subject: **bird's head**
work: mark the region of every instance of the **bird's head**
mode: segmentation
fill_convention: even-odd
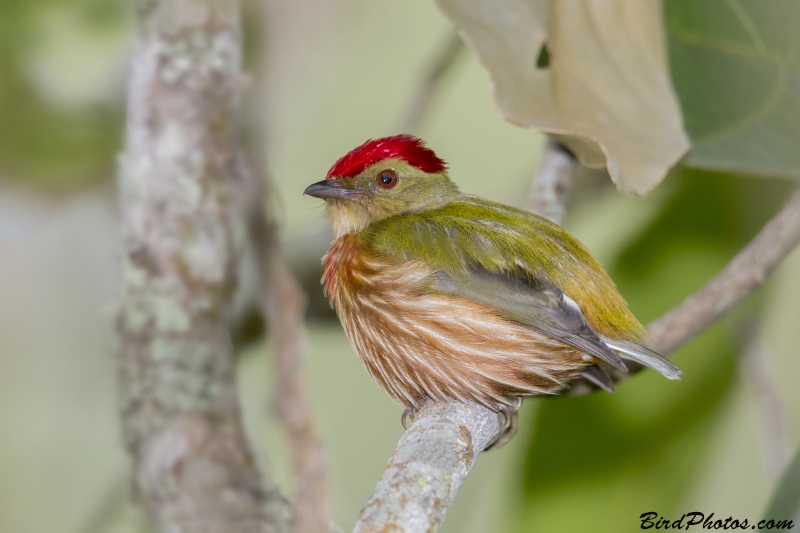
[[[398,135],[368,141],[339,159],[330,169],[325,180],[313,184],[306,188],[305,194],[326,200],[328,213],[332,221],[334,232],[337,237],[359,231],[370,224],[394,215],[429,210],[450,202],[458,192],[456,185],[449,180],[445,163],[418,138],[408,135]]]

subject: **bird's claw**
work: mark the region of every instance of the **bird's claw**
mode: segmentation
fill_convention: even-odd
[[[509,406],[504,404],[500,406],[498,413],[503,419],[501,426],[501,430],[496,439],[491,442],[485,449],[485,451],[497,450],[503,447],[513,438],[516,433],[517,429],[518,410],[522,403],[522,397],[517,397],[515,405]]]
[[[409,417],[412,424],[414,420],[416,415],[416,409],[412,407],[408,407],[404,409],[404,410],[401,416],[401,423],[404,429],[407,430],[410,424],[407,422],[407,418]]]

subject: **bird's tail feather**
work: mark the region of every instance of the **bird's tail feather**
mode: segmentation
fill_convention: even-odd
[[[589,365],[583,369],[582,374],[583,378],[609,393],[613,393],[615,390],[614,383],[608,374],[601,367],[594,365]]]
[[[633,342],[625,340],[603,338],[604,342],[623,359],[633,361],[656,370],[669,379],[674,380],[679,380],[682,372],[676,365],[657,353],[643,346]]]

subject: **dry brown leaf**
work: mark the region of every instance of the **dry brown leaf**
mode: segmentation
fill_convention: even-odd
[[[605,165],[618,188],[626,192],[643,194],[657,184],[691,146],[683,127],[680,107],[670,82],[660,1],[656,0],[435,0],[489,72],[493,80],[495,101],[501,113],[509,122],[554,133],[589,166]],[[549,66],[537,66],[544,45],[549,53]]]

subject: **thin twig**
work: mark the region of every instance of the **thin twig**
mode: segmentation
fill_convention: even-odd
[[[275,224],[267,220],[263,209],[257,209],[251,217],[251,228],[259,260],[262,284],[262,308],[273,348],[276,390],[274,398],[276,413],[284,426],[288,437],[296,490],[293,502],[294,513],[293,530],[298,533],[327,533],[329,529],[329,507],[324,453],[321,441],[317,436],[303,371],[303,364],[307,355],[304,321],[306,298],[302,288],[291,271],[282,253]]]
[[[741,353],[741,365],[743,378],[752,390],[757,409],[760,413],[759,420],[763,428],[763,438],[766,450],[767,461],[773,481],[777,481],[790,459],[788,444],[784,428],[785,410],[777,390],[776,384],[768,364],[765,344],[754,316],[750,316],[738,329],[742,340]]]
[[[800,241],[800,188],[792,194],[786,204],[762,229],[729,263],[720,273],[695,293],[650,325],[648,329],[653,338],[652,348],[663,355],[670,354],[691,340],[739,304],[750,294],[762,285],[773,271]]]
[[[260,289],[259,300],[266,331],[271,342],[275,373],[275,388],[273,403],[276,413],[286,432],[295,486],[292,523],[293,533],[329,533],[329,502],[324,450],[316,431],[304,374],[304,363],[308,354],[304,321],[306,306],[306,295],[289,267],[281,246],[275,210],[279,203],[266,168],[264,153],[266,142],[265,125],[267,121],[267,75],[270,57],[267,36],[262,33],[260,59],[253,69],[251,99],[247,102],[248,112],[244,119],[248,135],[246,146],[249,166],[252,170],[250,184],[249,232],[258,265]],[[269,27],[269,16],[267,3],[251,0],[249,4],[253,14],[260,19],[263,32]]]
[[[547,136],[543,147],[540,166],[532,182],[528,197],[524,207],[526,210],[560,224],[566,212],[566,205],[577,164],[576,158],[551,136]]]
[[[447,40],[425,71],[414,93],[413,99],[406,114],[405,119],[401,127],[401,132],[415,133],[419,128],[430,107],[436,93],[446,75],[450,71],[465,48],[461,39],[455,31]]]
[[[151,0],[140,2],[140,36],[132,59],[125,149],[120,162],[120,196],[123,237],[123,292],[118,320],[119,348],[119,392],[124,439],[133,461],[134,488],[158,531],[210,533],[261,533],[285,531],[283,499],[259,473],[245,438],[234,379],[232,346],[228,324],[244,221],[239,200],[243,181],[237,167],[238,137],[237,111],[242,84],[240,68],[241,42],[238,5],[235,0]]]

